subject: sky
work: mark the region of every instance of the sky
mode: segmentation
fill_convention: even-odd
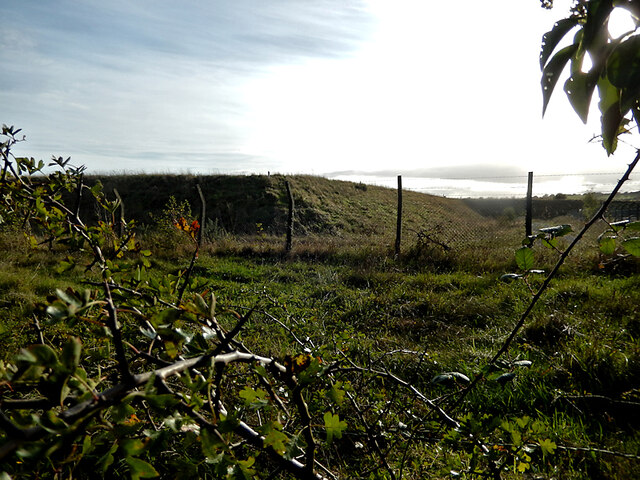
[[[14,153],[44,159],[72,156],[72,163],[86,165],[89,173],[304,173],[392,186],[401,173],[405,187],[448,196],[521,195],[526,187],[526,171],[535,172],[537,194],[607,189],[621,175],[634,155],[634,137],[611,158],[592,137],[599,132],[599,120],[595,107],[587,125],[583,125],[566,100],[560,83],[542,120],[539,56],[541,36],[567,14],[569,1],[557,0],[553,11],[542,10],[538,0],[432,2],[425,0],[183,0],[109,0],[25,0],[3,4],[3,24],[0,28],[0,104],[2,108],[0,122],[22,128],[28,139]],[[640,183],[634,178],[628,189],[640,190]]]

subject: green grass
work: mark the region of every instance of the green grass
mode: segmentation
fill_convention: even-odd
[[[219,320],[229,326],[235,320],[224,312],[256,310],[240,338],[255,352],[280,358],[301,352],[302,347],[291,340],[290,330],[318,353],[324,345],[340,345],[356,362],[373,363],[411,381],[430,398],[441,398],[444,408],[456,413],[477,412],[508,419],[526,416],[539,420],[550,438],[562,447],[542,475],[558,478],[633,478],[640,475],[638,461],[598,452],[582,453],[571,448],[599,449],[636,454],[640,447],[638,412],[628,409],[640,401],[640,319],[637,306],[640,299],[639,260],[627,259],[610,268],[599,268],[594,233],[587,238],[567,263],[518,336],[499,372],[489,372],[460,408],[452,403],[454,388],[432,384],[431,379],[444,372],[459,372],[473,378],[500,347],[531,299],[531,290],[522,282],[504,283],[499,276],[516,270],[513,252],[520,244],[520,224],[484,219],[457,202],[407,193],[407,233],[400,258],[393,257],[394,192],[374,187],[360,188],[346,182],[328,182],[312,177],[294,177],[301,227],[308,235],[296,237],[292,253],[285,255],[278,223],[264,223],[266,232],[251,231],[246,235],[224,231],[204,245],[191,278],[201,294],[215,293]],[[78,266],[70,272],[54,273],[59,261],[69,253],[62,250],[29,249],[20,235],[11,232],[0,234],[0,347],[3,361],[36,340],[35,318],[39,319],[47,343],[59,346],[69,334],[82,337],[87,354],[102,346],[91,343],[90,326],[50,324],[37,305],[63,287],[85,288],[83,267],[90,260],[81,253],[74,253]],[[139,240],[154,251],[150,273],[158,278],[179,273],[189,265],[190,243],[147,228]],[[416,460],[415,473],[426,465],[444,466],[445,460],[433,443],[415,444],[410,454]],[[261,183],[276,205],[283,206],[280,176],[242,179]],[[535,249],[539,267],[549,270],[558,255],[550,249]],[[441,243],[421,240],[409,230],[426,229]],[[501,384],[492,373],[515,372],[513,380]],[[129,334],[137,334],[137,324],[124,324]],[[248,230],[257,217],[241,220]],[[531,360],[530,367],[516,366],[518,360]],[[530,281],[534,289],[543,282],[540,276]],[[467,235],[471,220],[480,226]],[[425,479],[439,469],[425,470]]]

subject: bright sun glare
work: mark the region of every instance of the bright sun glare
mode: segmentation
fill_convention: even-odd
[[[636,28],[636,23],[633,17],[629,11],[623,8],[615,8],[612,12],[609,19],[609,33],[614,39],[619,37],[628,32],[634,31]]]

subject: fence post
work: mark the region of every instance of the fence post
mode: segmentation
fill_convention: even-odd
[[[203,237],[203,233],[205,228],[206,214],[206,202],[203,193],[199,184],[196,184],[196,188],[200,199],[201,205],[200,224],[200,228],[198,234],[198,238],[197,240],[199,248],[202,246]]]
[[[124,234],[124,227],[125,219],[124,221],[125,216],[124,211],[124,203],[117,189],[115,187],[113,190],[114,194],[119,202],[120,203],[119,208],[120,213],[119,224],[119,237],[122,238]]]
[[[525,230],[525,234],[527,238],[532,235],[532,192],[533,176],[533,172],[528,172],[528,181],[526,203]]]
[[[82,194],[84,177],[84,173],[80,173],[79,181],[76,194],[76,204],[74,212],[76,217],[79,218],[82,198]]]
[[[398,192],[397,207],[397,224],[396,228],[395,251],[395,255],[396,257],[400,255],[401,245],[402,221],[402,176],[398,174],[397,179],[398,186],[397,188]]]
[[[287,228],[285,249],[288,254],[291,251],[292,247],[293,227],[294,215],[294,200],[290,186],[289,181],[285,179],[285,185],[288,198],[288,209]]]

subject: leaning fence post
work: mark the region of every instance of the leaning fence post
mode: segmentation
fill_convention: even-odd
[[[528,172],[528,181],[526,203],[525,230],[526,239],[527,238],[532,235],[532,192],[533,176],[533,172]]]
[[[398,174],[397,181],[398,186],[397,209],[397,224],[396,228],[395,251],[395,255],[396,257],[400,255],[401,243],[402,219],[402,176]]]
[[[203,193],[199,184],[196,184],[196,188],[200,199],[201,205],[200,224],[200,228],[198,232],[198,239],[197,237],[198,246],[201,247],[203,240],[203,233],[205,228],[206,212],[206,202]]]
[[[292,247],[293,228],[294,214],[294,199],[291,190],[290,185],[288,180],[285,180],[285,185],[288,198],[288,212],[287,225],[286,242],[285,249],[287,253],[291,251]]]
[[[119,237],[122,238],[124,234],[125,215],[124,210],[124,203],[119,193],[115,187],[113,190],[114,194],[119,202],[119,210],[120,214],[119,221]]]

